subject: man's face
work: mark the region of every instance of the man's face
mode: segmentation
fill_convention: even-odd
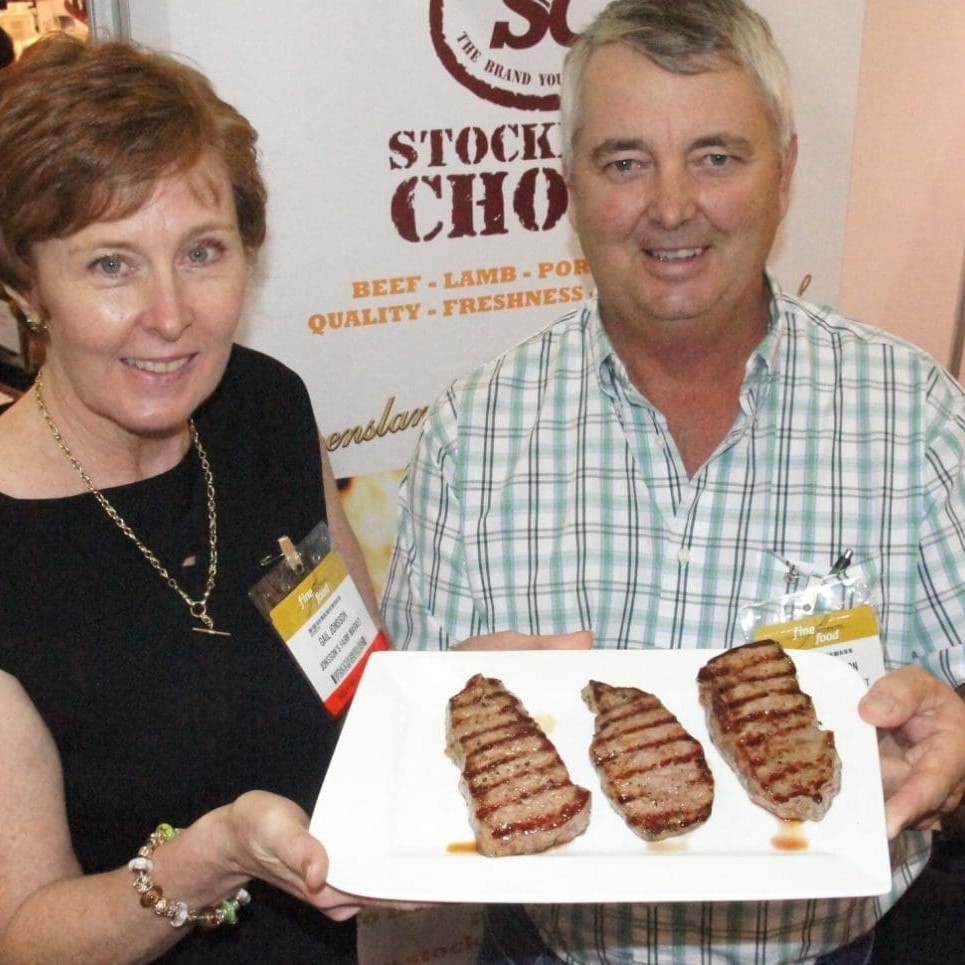
[[[714,327],[758,320],[763,289],[763,271],[778,225],[786,210],[797,145],[781,153],[773,123],[758,89],[748,73],[731,65],[693,75],[670,74],[627,46],[615,43],[596,49],[587,64],[579,124],[575,130],[572,168],[567,173],[570,192],[570,218],[579,235],[597,286],[605,325],[633,330],[687,321]]]

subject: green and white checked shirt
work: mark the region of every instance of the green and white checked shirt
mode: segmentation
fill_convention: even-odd
[[[850,547],[855,566],[878,581],[877,605],[888,669],[915,661],[953,686],[965,683],[965,396],[958,384],[924,353],[896,338],[782,293],[774,283],[770,332],[747,363],[737,422],[705,465],[688,480],[663,416],[632,386],[601,325],[594,300],[454,384],[430,410],[402,487],[400,524],[383,603],[389,630],[398,649],[442,649],[469,636],[504,629],[543,634],[591,628],[597,648],[681,648],[729,646],[744,642],[738,617],[741,606],[787,593],[786,560],[823,573]],[[808,960],[859,937],[902,893],[927,861],[928,835],[906,831],[894,846],[894,892],[882,899],[602,906],[534,906],[529,909],[549,945],[570,962],[771,962]]]

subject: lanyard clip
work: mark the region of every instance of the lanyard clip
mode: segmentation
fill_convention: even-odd
[[[832,567],[828,574],[828,578],[846,575],[847,570],[851,563],[853,558],[853,551],[849,548],[841,553]]]
[[[299,574],[304,571],[304,564],[300,554],[291,539],[286,534],[278,538],[280,553],[267,555],[260,562],[262,566],[268,566],[283,559],[292,572]]]

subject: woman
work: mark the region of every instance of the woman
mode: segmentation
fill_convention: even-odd
[[[46,350],[36,385],[0,418],[0,961],[141,961],[161,957],[205,961],[355,961],[354,900],[326,886],[327,852],[305,829],[338,731],[293,660],[246,596],[281,535],[301,539],[324,517],[373,613],[372,592],[323,455],[304,385],[281,364],[232,344],[253,260],[265,235],[265,192],[255,159],[255,131],[197,72],[171,59],[115,42],[86,44],[61,36],[41,40],[0,78],[0,284]],[[165,821],[184,831],[148,836]],[[236,918],[239,927],[191,928]]]
[[[1,26],[0,29],[0,69],[14,62],[16,58],[13,42],[11,38]]]

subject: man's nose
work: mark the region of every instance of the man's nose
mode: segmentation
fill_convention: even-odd
[[[679,227],[693,217],[697,209],[696,196],[696,187],[689,172],[682,168],[659,168],[651,184],[653,193],[649,206],[650,216],[660,226],[669,230]]]

